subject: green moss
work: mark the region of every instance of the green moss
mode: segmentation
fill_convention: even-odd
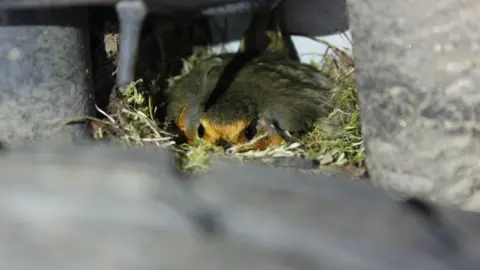
[[[210,161],[210,157],[216,153],[220,153],[220,148],[214,146],[210,144],[206,143],[202,140],[197,140],[191,145],[184,144],[179,147],[184,151],[181,153],[179,153],[180,161],[180,166],[182,170],[189,173],[196,174],[207,172],[209,168]]]
[[[355,84],[354,67],[344,67],[333,54],[328,54],[320,68],[320,70],[330,78],[337,88],[333,101],[333,110],[327,118],[319,120],[315,125],[313,130],[302,138],[302,143],[305,145],[307,157],[319,160],[321,164],[352,165],[356,167],[363,167],[365,156],[363,140],[361,136],[360,115],[356,89]]]

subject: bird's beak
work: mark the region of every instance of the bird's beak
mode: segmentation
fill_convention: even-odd
[[[225,140],[226,139],[220,138],[222,139],[218,139],[215,143],[215,145],[222,147],[225,151],[226,150],[232,147],[232,144]]]

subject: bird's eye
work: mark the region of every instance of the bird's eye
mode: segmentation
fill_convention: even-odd
[[[247,128],[246,128],[244,132],[245,136],[248,140],[252,140],[255,136],[257,132],[256,128],[256,124],[253,120]]]
[[[203,138],[205,134],[205,130],[203,125],[201,123],[198,128],[197,133],[198,138]]]

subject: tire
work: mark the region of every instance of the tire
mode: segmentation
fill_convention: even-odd
[[[92,91],[91,72],[91,62],[89,50],[88,20],[86,9],[82,8],[60,9],[3,10],[0,28],[0,40],[2,56],[0,61],[0,138],[10,143],[22,143],[26,141],[42,141],[46,140],[65,141],[75,141],[89,136],[85,125],[76,125],[66,127],[62,125],[66,118],[90,115],[94,112],[94,96]]]
[[[370,0],[359,1],[351,0],[349,4],[350,19],[354,44],[353,49],[357,72],[357,84],[361,109],[362,129],[367,151],[367,164],[373,183],[385,188],[397,190],[406,194],[422,196],[433,200],[440,204],[452,206],[471,211],[480,211],[480,151],[479,96],[480,68],[478,54],[480,46],[480,36],[475,18],[480,16],[480,4],[475,1],[437,0],[425,1],[396,1]]]
[[[168,153],[157,149],[114,148],[110,146],[38,144],[4,150],[0,155],[0,269],[51,269],[53,265],[65,269],[117,270],[122,269],[325,269],[393,270],[416,269],[428,270],[449,269],[473,269],[479,264],[480,246],[478,227],[480,219],[479,215],[449,209],[431,208],[418,202],[402,203],[370,185],[306,173],[291,169],[270,168],[260,165],[239,165],[220,160],[214,160],[210,172],[195,179],[178,178],[181,174],[176,173]],[[19,251],[23,256],[15,256]]]

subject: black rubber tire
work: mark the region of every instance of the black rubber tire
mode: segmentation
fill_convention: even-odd
[[[361,109],[362,129],[367,151],[367,165],[373,182],[383,187],[430,198],[440,203],[480,212],[480,121],[480,95],[478,89],[480,85],[480,33],[477,21],[480,16],[480,5],[477,1],[439,0],[415,1],[351,0],[349,4],[350,20],[354,44],[353,48],[357,71],[357,82]]]
[[[62,123],[69,117],[91,115],[94,111],[94,97],[92,92],[91,71],[91,61],[89,49],[88,20],[86,8],[62,9],[4,10],[1,17],[0,34],[1,52],[3,56],[0,60],[0,135],[2,140],[11,143],[21,143],[32,140],[37,141],[49,140],[62,141],[74,141],[81,139],[88,138],[88,133],[85,125],[77,125],[65,127]]]

